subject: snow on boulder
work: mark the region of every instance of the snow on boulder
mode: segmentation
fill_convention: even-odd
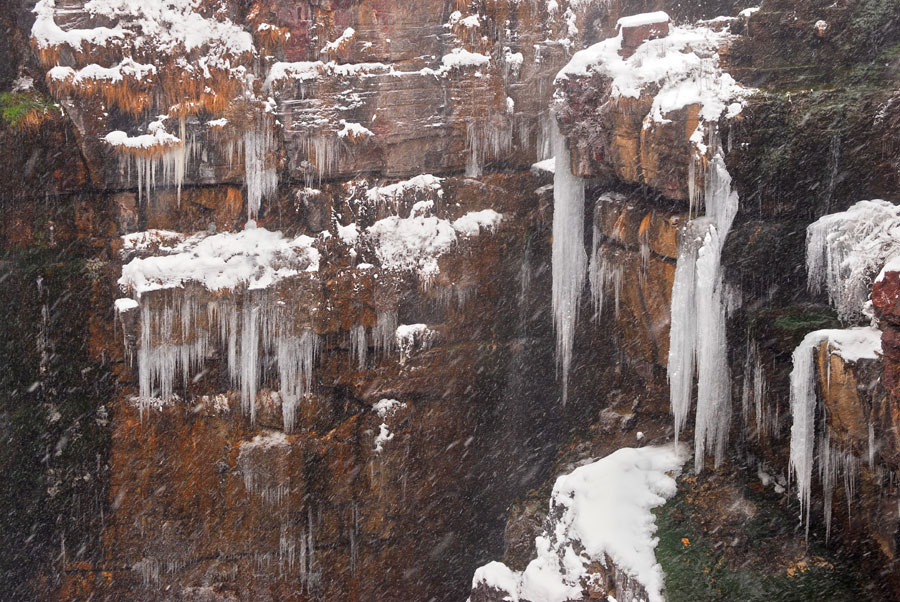
[[[240,285],[247,285],[251,289],[267,288],[281,280],[301,273],[318,271],[319,252],[313,245],[315,239],[302,235],[292,239],[285,237],[281,232],[251,227],[239,232],[212,235],[202,232],[173,243],[172,238],[163,238],[171,246],[161,245],[156,248],[158,255],[142,258],[135,258],[123,266],[119,286],[137,296],[148,291],[180,287],[190,282],[199,283],[210,291],[233,289]],[[148,232],[127,236],[125,248],[149,245],[153,237]]]
[[[640,45],[646,41],[662,38],[669,34],[669,17],[667,13],[659,11],[650,13],[645,13],[618,19],[617,27],[622,38],[622,43],[620,53],[626,58],[632,56]]]
[[[655,517],[651,510],[662,505],[676,493],[676,477],[688,456],[684,447],[664,447],[624,448],[558,478],[554,486],[545,530],[536,540],[537,555],[522,572],[512,571],[501,563],[493,562],[478,569],[473,580],[472,602],[482,599],[525,600],[532,602],[562,602],[608,595],[620,600],[645,599],[649,602],[663,602],[664,574],[654,555],[657,542]],[[593,571],[598,564],[615,577],[611,580],[598,579]],[[610,591],[596,591],[610,581],[615,584]]]
[[[416,272],[423,282],[428,283],[440,272],[438,258],[458,244],[458,236],[468,237],[478,235],[482,230],[493,232],[502,219],[502,215],[492,210],[470,212],[452,222],[428,214],[433,207],[433,201],[419,201],[413,207],[410,217],[390,216],[376,222],[366,230],[366,236],[374,243],[376,252],[382,267],[389,270]],[[387,194],[386,197],[370,196],[370,198],[397,198]]]
[[[652,122],[664,122],[667,114],[694,104],[701,105],[700,119],[709,122],[715,121],[727,110],[731,113],[737,111],[730,106],[750,93],[720,68],[718,50],[729,38],[730,33],[700,26],[678,26],[670,28],[666,36],[639,41],[632,54],[620,53],[626,46],[625,33],[629,24],[647,22],[641,27],[660,27],[664,13],[660,13],[659,20],[628,18],[616,36],[600,42],[576,53],[555,78],[558,87],[568,80],[599,74],[611,79],[610,95],[613,100],[620,98],[639,98],[645,90],[652,90],[655,94],[649,117]]]

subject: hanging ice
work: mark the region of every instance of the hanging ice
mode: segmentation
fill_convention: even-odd
[[[245,167],[245,180],[247,187],[248,220],[256,220],[262,200],[271,196],[276,190],[278,183],[278,177],[276,169],[272,166],[270,156],[275,146],[272,128],[267,125],[264,120],[263,124],[244,133],[243,138],[244,161]]]
[[[367,352],[368,351],[366,329],[364,325],[359,325],[350,330],[350,357],[356,360],[358,369],[361,370],[365,369]]]
[[[900,207],[883,200],[859,201],[847,211],[826,215],[807,227],[807,258],[808,284],[811,291],[818,292],[824,288],[842,320],[848,321],[863,318],[864,306],[869,297],[872,281],[888,260],[900,254]]]
[[[668,375],[671,407],[675,421],[676,439],[686,423],[695,371],[697,375],[697,398],[695,432],[695,470],[702,470],[707,448],[713,448],[717,467],[723,460],[731,414],[731,384],[726,333],[726,309],[724,301],[724,280],[721,268],[721,255],[724,243],[738,209],[738,195],[733,189],[716,134],[713,130],[709,146],[710,158],[705,180],[704,201],[707,215],[690,221],[682,231],[672,296]]]
[[[553,318],[556,335],[556,355],[562,383],[562,403],[566,404],[568,392],[568,377],[571,364],[576,324],[582,290],[584,285],[587,257],[584,246],[584,181],[572,173],[570,160],[565,138],[561,134],[554,119],[551,128],[551,135],[555,158],[554,189],[554,209],[552,235],[552,304]]]
[[[815,458],[817,393],[816,388],[815,359],[816,349],[823,343],[827,343],[829,355],[834,354],[840,355],[845,361],[854,362],[864,358],[876,358],[881,351],[881,331],[870,326],[843,330],[820,330],[808,333],[793,353],[793,367],[790,377],[790,404],[793,423],[791,430],[790,457],[790,468],[797,478],[797,493],[801,506],[801,513],[808,527],[811,490],[811,480]],[[826,465],[823,476],[831,475],[830,469]],[[830,506],[827,511],[830,523]]]
[[[278,364],[283,420],[285,432],[291,432],[294,426],[296,409],[300,399],[310,391],[311,387],[313,367],[318,347],[318,338],[311,329],[305,328],[300,336],[279,336],[276,340],[276,352]]]

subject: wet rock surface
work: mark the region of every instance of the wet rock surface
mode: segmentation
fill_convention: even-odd
[[[125,57],[120,49],[48,56],[30,43],[31,5],[1,15],[0,86],[6,91],[21,74],[33,80],[37,125],[0,124],[0,142],[11,151],[1,175],[5,370],[0,425],[10,444],[2,457],[4,507],[17,508],[4,522],[2,593],[10,599],[111,600],[464,600],[475,568],[495,558],[520,571],[531,558],[554,477],[619,448],[664,442],[673,436],[666,375],[675,266],[692,187],[703,188],[702,169],[690,177],[698,108],[694,104],[647,123],[655,92],[610,100],[609,81],[596,75],[567,82],[559,115],[577,175],[588,178],[585,221],[602,302],[584,290],[567,406],[561,408],[550,305],[552,176],[529,168],[547,155],[554,78],[574,51],[612,35],[619,16],[665,8],[675,24],[739,12],[742,3],[578,2],[572,20],[542,2],[412,3],[364,1],[322,3],[200,3],[248,32],[258,53],[233,59],[256,77],[216,79],[215,90],[231,101],[240,87],[254,99],[216,104],[199,88],[173,90],[163,77],[150,84],[150,108],[129,114],[131,101],[99,90],[56,87],[45,75],[52,66],[113,65]],[[781,2],[731,22],[734,39],[716,51],[722,65],[742,82],[762,88],[737,118],[720,124],[722,146],[741,199],[739,215],[724,250],[725,281],[740,294],[728,322],[735,405],[728,462],[716,471],[680,477],[678,497],[660,511],[659,560],[667,574],[669,599],[726,599],[737,591],[815,599],[853,595],[888,600],[895,591],[896,507],[900,282],[892,272],[872,292],[883,335],[883,358],[849,363],[825,349],[818,351],[817,385],[832,443],[861,461],[857,488],[834,484],[831,544],[822,544],[824,502],[817,500],[807,549],[788,483],[790,353],[808,331],[833,325],[835,316],[807,291],[803,259],[806,223],[863,198],[890,197],[896,182],[895,24],[873,3]],[[263,351],[255,419],[245,413],[223,341],[206,348],[201,368],[174,379],[175,399],[157,405],[138,398],[141,318],[113,310],[124,263],[122,236],[153,228],[187,235],[241,232],[248,217],[247,132],[272,136],[257,168],[276,172],[279,183],[262,199],[257,226],[316,239],[320,269],[274,286],[271,301],[288,304],[291,328],[308,329],[319,339],[312,379],[288,431],[274,352]],[[375,242],[348,243],[343,234],[353,223],[361,234],[380,220],[421,215],[450,223],[487,208],[503,215],[497,226],[462,235],[436,257],[433,277],[386,268]],[[140,135],[165,111],[168,131],[189,145],[183,174],[138,187],[137,162],[102,141],[112,129]],[[249,290],[213,291],[194,284],[185,288],[199,305],[253,307]],[[387,197],[376,191],[426,172],[443,178],[439,191],[414,189]],[[748,351],[754,344],[766,385],[760,400],[741,398],[754,370]],[[396,326],[426,324],[429,335],[402,348],[394,337]],[[616,576],[609,564],[594,566],[595,597],[610,592]],[[176,302],[170,291],[150,291],[140,301],[160,311]],[[104,25],[75,2],[63,24]],[[471,591],[472,601],[502,599],[482,585]],[[175,336],[180,344],[196,343],[196,323]],[[291,77],[270,78],[277,63],[293,63]]]

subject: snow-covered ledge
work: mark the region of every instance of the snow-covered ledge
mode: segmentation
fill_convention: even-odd
[[[618,600],[642,599],[651,602],[663,602],[664,575],[655,555],[657,526],[652,510],[662,505],[676,493],[676,478],[688,457],[687,448],[671,446],[660,447],[624,448],[558,478],[553,489],[547,521],[543,533],[535,539],[537,554],[524,571],[516,572],[499,562],[493,562],[476,569],[470,602],[559,602],[611,596]]]

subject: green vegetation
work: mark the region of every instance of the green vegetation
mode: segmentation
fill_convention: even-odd
[[[700,602],[718,600],[739,600],[747,602],[800,601],[836,601],[866,599],[851,571],[815,545],[804,555],[801,547],[798,557],[791,562],[792,555],[783,547],[786,538],[796,539],[796,518],[789,516],[777,501],[760,495],[748,495],[759,513],[743,523],[740,536],[740,565],[736,566],[725,559],[728,547],[735,545],[732,534],[716,533],[695,525],[694,518],[708,510],[702,503],[694,505],[698,491],[682,480],[678,496],[657,511],[658,538],[657,559],[664,571],[666,580],[666,595],[669,602]]]
[[[14,129],[36,129],[50,115],[58,109],[53,102],[37,92],[9,93],[10,92],[0,93],[0,119],[8,126]]]

